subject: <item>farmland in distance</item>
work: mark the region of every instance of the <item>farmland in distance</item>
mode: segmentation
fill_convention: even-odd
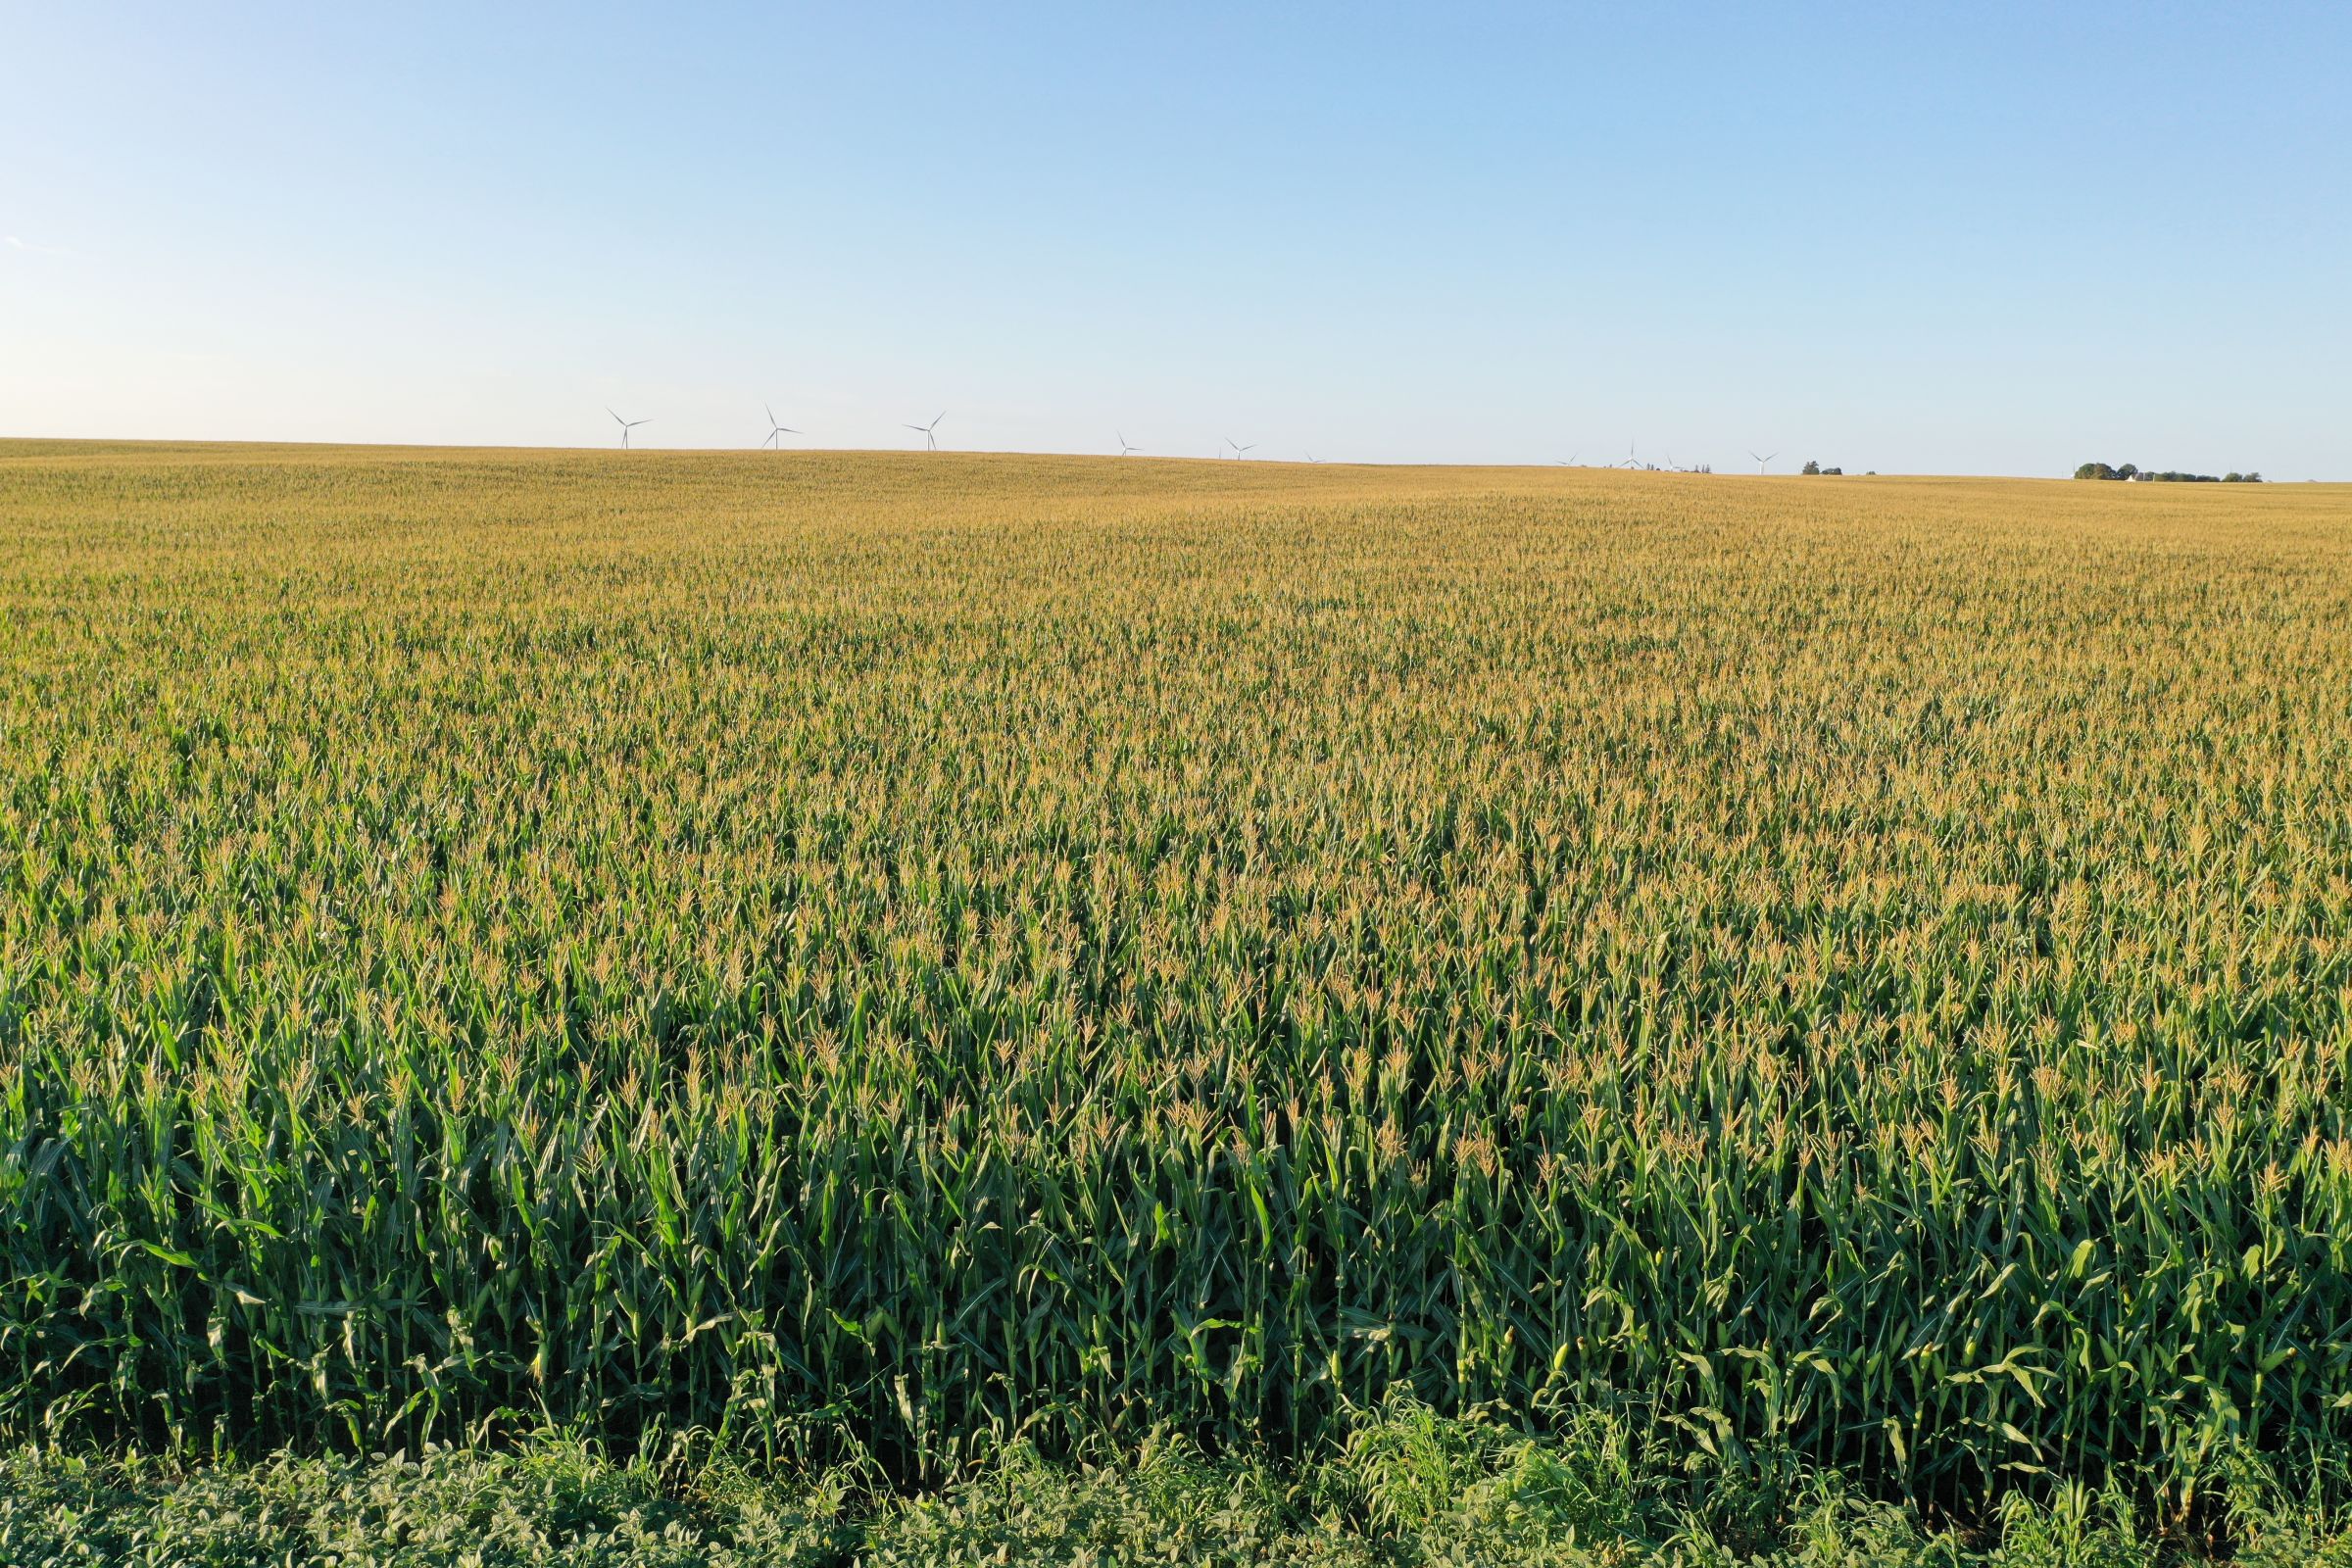
[[[200,1450],[479,1446],[549,1420],[629,1450],[697,1430],[756,1456],[821,1459],[850,1432],[900,1482],[938,1482],[1017,1438],[1054,1454],[1161,1432],[1303,1455],[1397,1396],[1546,1430],[1599,1412],[1648,1448],[1723,1462],[1779,1452],[1928,1508],[2078,1478],[2174,1508],[2238,1461],[2336,1448],[2352,1434],[2352,503],[2346,488],[1722,476],[908,454],[696,455],[0,443],[0,1429],[19,1439]]]

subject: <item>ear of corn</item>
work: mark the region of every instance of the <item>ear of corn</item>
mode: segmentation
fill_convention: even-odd
[[[939,1475],[1016,1436],[1057,1446],[1160,1427],[1306,1446],[1390,1392],[1544,1413],[1607,1407],[1643,1433],[1719,1454],[1771,1446],[1947,1500],[2039,1474],[2119,1478],[2179,1498],[2228,1451],[2352,1438],[2352,1145],[2345,1126],[2352,1035],[2352,526],[2340,489],[2145,493],[1983,481],[1850,481],[1833,490],[1735,479],[891,456],[733,459],[12,445],[0,459],[0,1422],[12,1431],[180,1445],[476,1443],[553,1417],[626,1442],[698,1425],[757,1452],[808,1453],[843,1421],[903,1473]]]

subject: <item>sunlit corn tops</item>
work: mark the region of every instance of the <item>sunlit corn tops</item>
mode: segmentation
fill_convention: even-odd
[[[795,1454],[854,1428],[907,1474],[942,1472],[1013,1433],[1059,1445],[1160,1426],[1306,1446],[1390,1390],[1544,1414],[1606,1404],[1654,1437],[1719,1451],[1776,1444],[1943,1499],[2042,1472],[2187,1493],[2231,1451],[2352,1437],[2352,495],[2333,487],[2130,487],[863,455],[753,458],[4,445],[0,468],[0,1420],[14,1431],[193,1444],[477,1442],[553,1417],[626,1443],[693,1425]]]

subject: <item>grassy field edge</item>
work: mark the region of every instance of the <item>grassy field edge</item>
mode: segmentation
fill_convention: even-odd
[[[97,1456],[25,1446],[0,1451],[0,1559],[13,1563],[468,1565],[607,1564],[613,1568],[1155,1562],[1239,1565],[1542,1564],[1656,1568],[2128,1568],[2213,1562],[2256,1566],[2352,1563],[2352,1509],[2343,1505],[2344,1455],[2319,1455],[2296,1476],[2255,1457],[2230,1465],[2187,1516],[2155,1518],[2118,1491],[2067,1486],[2005,1494],[1983,1519],[1962,1527],[1866,1496],[1855,1479],[1754,1453],[1734,1460],[1640,1451],[1623,1426],[1596,1412],[1540,1440],[1491,1416],[1453,1417],[1402,1398],[1362,1414],[1321,1460],[1288,1464],[1251,1451],[1215,1455],[1175,1438],[1056,1463],[1018,1444],[935,1491],[905,1495],[868,1460],[799,1472],[752,1465],[722,1446],[681,1441],[665,1459],[612,1457],[581,1438],[546,1433],[503,1449],[173,1462],[151,1455]]]

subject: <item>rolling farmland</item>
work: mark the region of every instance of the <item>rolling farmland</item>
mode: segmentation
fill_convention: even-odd
[[[2337,1446],[2352,1435],[2352,504],[2346,488],[1787,478],[908,454],[710,455],[0,443],[0,1426],[19,1438],[184,1449],[484,1445],[548,1420],[630,1448],[697,1428],[747,1454],[820,1459],[852,1429],[892,1477],[936,1482],[1017,1437],[1055,1453],[1154,1432],[1306,1454],[1396,1392],[1546,1429],[1600,1411],[1648,1447],[1724,1461],[1778,1451],[1933,1508],[2075,1478],[2177,1505],[2238,1459]]]

